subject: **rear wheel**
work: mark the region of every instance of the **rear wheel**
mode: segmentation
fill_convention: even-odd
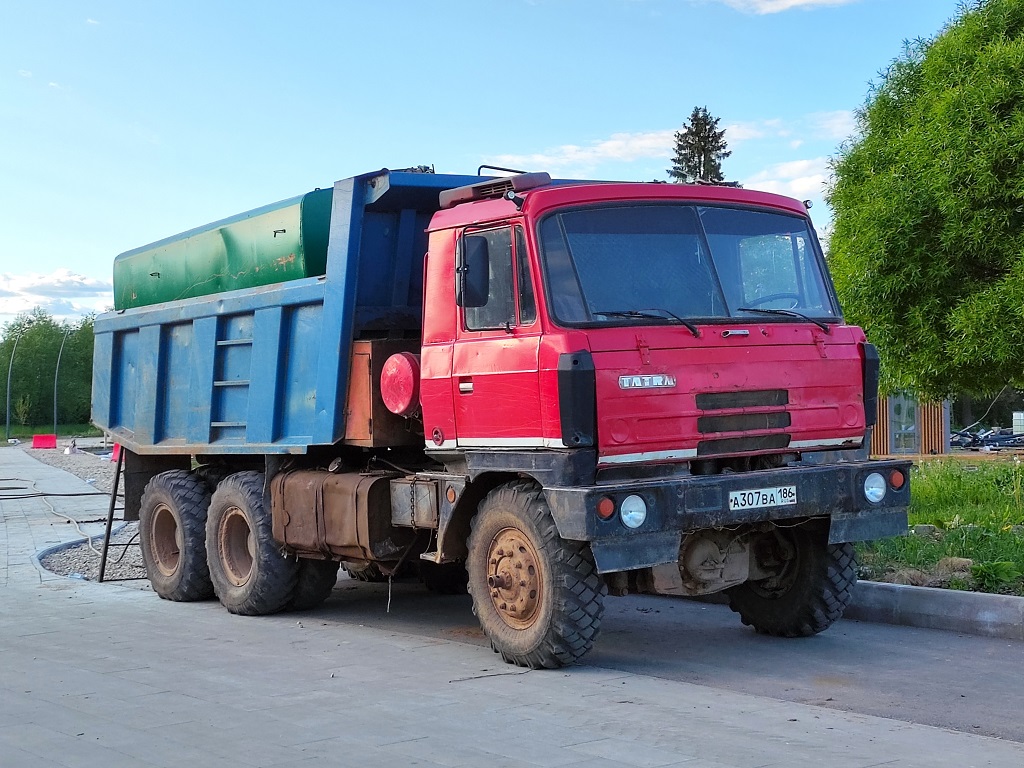
[[[213,598],[214,592],[207,563],[205,524],[211,495],[202,481],[185,470],[173,470],[153,476],[147,485],[142,497],[140,511],[140,544],[149,579],[154,590],[161,598],[176,601],[195,601]]]
[[[307,610],[317,607],[330,596],[338,580],[339,562],[324,560],[300,559],[296,585],[287,607],[291,610]]]
[[[420,578],[429,591],[438,594],[447,594],[451,595],[466,594],[467,590],[468,575],[465,564],[460,562],[444,563],[440,564],[424,561],[419,564]]]
[[[795,527],[778,529],[773,538],[766,538],[754,548],[760,569],[776,572],[773,576],[757,581],[750,581],[727,590],[730,607],[739,614],[743,623],[764,634],[786,637],[809,636],[823,631],[841,617],[852,596],[852,589],[856,582],[856,560],[853,546],[848,543],[828,544],[826,528]]]
[[[560,538],[540,487],[526,481],[517,481],[496,488],[483,500],[473,521],[467,563],[469,593],[473,596],[473,608],[494,650],[507,662],[533,668],[555,668],[573,663],[589,651],[598,636],[607,588],[597,572],[588,545]]]
[[[248,615],[270,614],[283,609],[290,601],[298,579],[299,561],[283,556],[279,546],[273,539],[271,516],[264,503],[263,473],[247,471],[231,475],[220,482],[212,497],[207,520],[208,564],[215,591],[222,604],[232,613]]]

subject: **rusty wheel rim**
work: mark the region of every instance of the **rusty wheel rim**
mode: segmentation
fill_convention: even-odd
[[[504,528],[494,536],[488,551],[487,582],[490,598],[495,610],[506,624],[515,629],[526,629],[536,621],[542,606],[543,578],[536,551],[529,539],[523,532],[513,528]]]
[[[159,572],[166,577],[174,575],[180,563],[182,543],[182,534],[176,518],[170,509],[166,504],[159,504],[155,509],[150,540],[154,562]]]
[[[230,582],[236,586],[243,586],[250,577],[253,568],[255,549],[254,537],[245,514],[238,507],[231,507],[224,516],[221,525],[219,551],[226,575]]]

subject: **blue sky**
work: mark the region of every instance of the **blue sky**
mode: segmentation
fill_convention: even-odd
[[[433,164],[438,172],[473,173],[481,162],[550,171],[553,175],[634,180],[666,179],[674,133],[697,105],[720,117],[732,155],[723,165],[726,176],[747,186],[814,200],[813,216],[820,230],[830,217],[821,200],[828,158],[854,130],[853,112],[865,99],[869,82],[899,53],[904,40],[934,35],[957,12],[958,0],[400,0],[264,2],[6,0],[0,14],[0,324],[38,304],[62,319],[109,307],[112,258],[118,253],[205,223],[377,168]]]

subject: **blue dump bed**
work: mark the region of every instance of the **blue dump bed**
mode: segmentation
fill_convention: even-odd
[[[325,275],[106,313],[96,319],[92,401],[93,422],[134,453],[227,454],[305,453],[310,446],[332,444],[345,436],[345,407],[353,338],[388,336],[418,339],[421,312],[423,256],[427,248],[425,231],[442,190],[478,182],[481,177],[392,172],[384,170],[339,181],[334,186]]]

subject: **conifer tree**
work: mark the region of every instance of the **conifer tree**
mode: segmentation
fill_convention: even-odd
[[[680,131],[675,133],[675,146],[672,160],[673,166],[667,170],[668,175],[677,183],[690,183],[698,181],[715,182],[722,182],[724,178],[721,165],[722,160],[730,156],[725,139],[725,129],[718,130],[719,118],[713,117],[705,107],[695,107]]]

